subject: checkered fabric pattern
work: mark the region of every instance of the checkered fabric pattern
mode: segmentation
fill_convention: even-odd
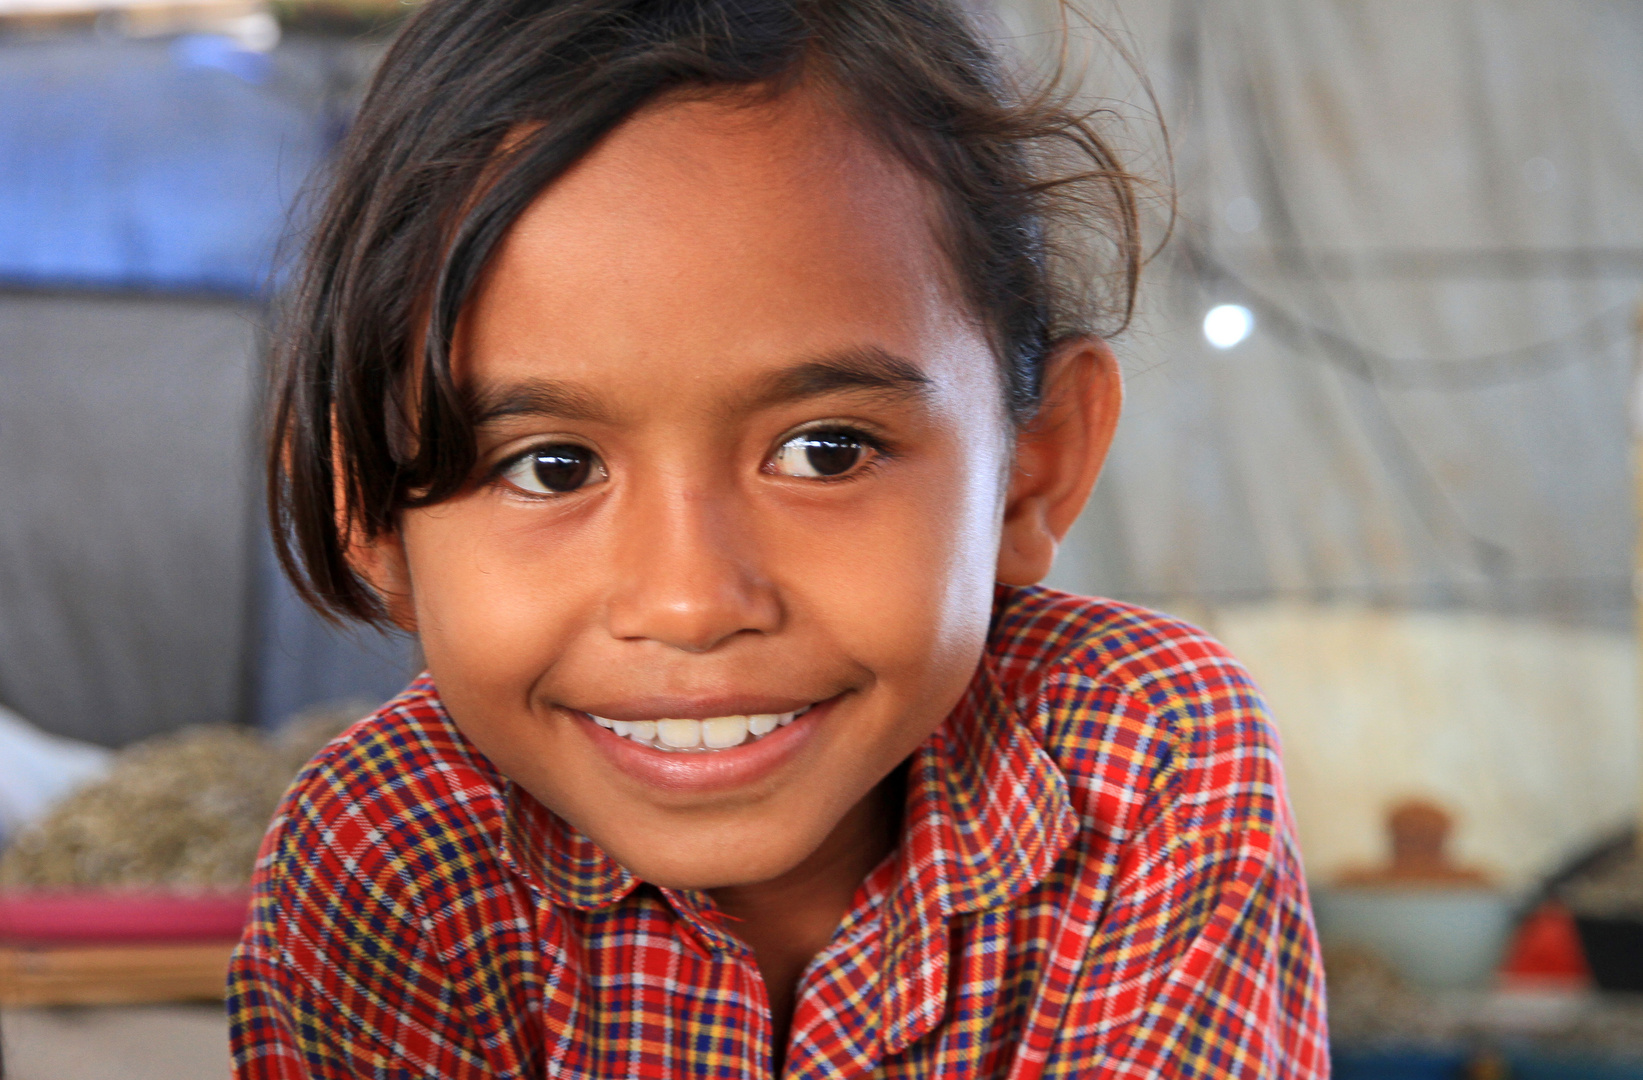
[[[988,652],[963,702],[909,762],[907,810],[901,846],[866,879],[829,945],[806,970],[799,992],[783,1074],[794,1078],[1327,1077],[1328,1067],[1321,970],[1269,718],[1245,671],[1218,645],[1190,626],[1140,608],[1035,589],[1000,589]],[[231,968],[230,1004],[237,1075],[246,1078],[745,1078],[771,1075],[771,1024],[756,962],[703,893],[658,888],[640,881],[498,773],[457,731],[427,677],[328,747],[296,781],[271,829],[258,864],[254,913]]]

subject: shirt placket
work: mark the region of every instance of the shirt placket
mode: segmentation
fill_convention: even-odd
[[[753,1000],[736,1009],[727,1001],[718,1004],[722,1012],[716,1027],[735,1036],[727,1041],[738,1047],[739,1059],[726,1074],[741,1077],[770,1077],[768,1048],[772,1037],[769,996],[752,949],[727,928],[732,918],[719,909],[704,892],[661,888],[661,892],[674,912],[673,934],[680,947],[703,967],[707,985],[744,987],[743,1001]]]
[[[895,980],[887,970],[887,939],[884,902],[894,864],[892,859],[869,875],[828,946],[807,966],[799,985],[783,1080],[816,1080],[874,1075],[884,1054],[882,1005],[884,988]]]

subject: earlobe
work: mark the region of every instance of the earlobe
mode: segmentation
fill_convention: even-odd
[[[356,540],[349,545],[348,562],[381,599],[390,619],[400,629],[415,635],[417,629],[408,562],[403,540],[398,529],[381,534],[369,540]]]
[[[1083,508],[1101,470],[1115,432],[1122,404],[1122,380],[1117,361],[1108,344],[1097,338],[1086,336],[1065,340],[1054,349],[1046,365],[1042,403],[1035,419],[1018,435],[1014,465],[1005,508],[996,575],[998,582],[1013,585],[1037,584],[1049,573],[1058,545]]]

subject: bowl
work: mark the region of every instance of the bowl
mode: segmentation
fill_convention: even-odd
[[[1428,989],[1474,989],[1488,986],[1501,960],[1514,922],[1515,908],[1509,897],[1492,889],[1463,886],[1386,885],[1321,887],[1313,890],[1313,904],[1320,935],[1327,947],[1355,946],[1380,956],[1409,984]]]

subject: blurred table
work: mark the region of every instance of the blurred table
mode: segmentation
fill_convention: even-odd
[[[226,1019],[221,1005],[13,1008],[0,1009],[0,1037],[4,1038],[6,1080],[225,1080],[229,1075]]]
[[[1393,985],[1339,980],[1331,986],[1331,1031],[1336,1080],[1643,1080],[1643,995],[1600,994],[1592,991],[1515,989],[1480,992],[1420,992]]]

